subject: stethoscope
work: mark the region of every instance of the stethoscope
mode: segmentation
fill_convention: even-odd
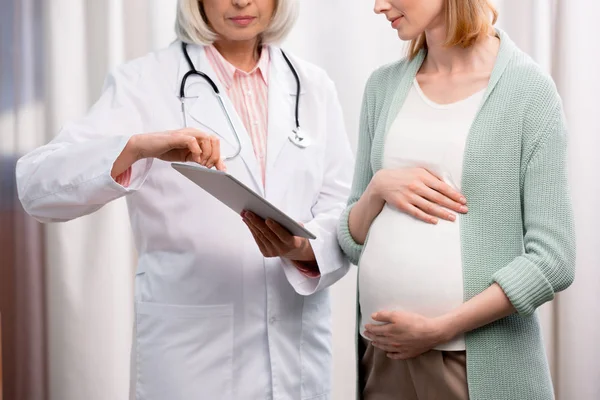
[[[229,156],[224,159],[226,161],[234,159],[240,154],[242,147],[240,137],[233,123],[230,115],[225,106],[220,90],[211,78],[203,72],[196,70],[194,65],[188,53],[186,43],[182,43],[182,50],[190,70],[183,76],[180,87],[179,98],[181,102],[181,107],[183,118],[184,126],[187,127],[187,121],[185,109],[185,85],[188,78],[193,75],[203,78],[211,87],[217,99],[231,129],[235,135],[237,143],[237,150],[233,155]],[[292,132],[288,137],[291,142],[300,148],[307,148],[310,144],[310,138],[304,135],[300,127],[299,120],[299,105],[301,86],[299,77],[291,62],[282,49],[281,53],[293,74],[296,81],[295,121],[295,127]]]

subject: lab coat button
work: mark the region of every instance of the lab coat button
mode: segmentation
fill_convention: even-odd
[[[269,322],[270,324],[274,324],[277,320],[278,319],[274,316],[272,316],[271,318],[270,316]]]

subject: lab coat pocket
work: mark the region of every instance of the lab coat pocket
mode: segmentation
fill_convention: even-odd
[[[143,400],[232,399],[233,318],[233,305],[202,306],[172,305],[143,302],[136,302],[137,351],[137,372],[136,399]]]
[[[304,304],[301,349],[302,379],[302,400],[317,399],[324,395],[329,395],[331,388],[332,363],[331,332],[330,326],[331,314],[329,296],[329,290],[323,290],[305,298]]]

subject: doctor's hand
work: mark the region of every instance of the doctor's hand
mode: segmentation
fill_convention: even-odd
[[[436,224],[440,218],[450,221],[456,221],[456,215],[450,212],[467,213],[466,200],[463,195],[439,178],[424,168],[403,168],[399,169],[383,169],[377,172],[372,181],[371,189],[376,196],[392,206],[416,218],[431,224]]]
[[[139,160],[152,157],[171,162],[195,162],[208,168],[215,167],[219,170],[227,170],[220,154],[220,142],[218,138],[192,128],[185,128],[174,131],[139,134],[132,136],[122,152],[114,163],[111,175],[115,177],[126,171],[132,165]]]
[[[381,325],[369,324],[365,325],[365,336],[371,340],[373,346],[387,352],[387,357],[394,359],[408,359],[416,357],[430,350],[435,347],[452,339],[448,334],[447,330],[441,320],[424,317],[418,314],[400,311],[383,311],[375,313],[371,317],[373,320],[383,324]]]
[[[286,258],[294,262],[294,264],[303,274],[311,276],[319,276],[318,267],[312,247],[308,239],[294,236],[279,224],[272,220],[264,220],[253,213],[245,210],[242,214],[243,220],[250,230],[263,256],[267,258],[278,257]]]

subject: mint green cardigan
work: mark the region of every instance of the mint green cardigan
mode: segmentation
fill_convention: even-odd
[[[468,201],[469,213],[460,217],[460,223],[465,301],[483,291],[495,282],[500,285],[516,309],[517,313],[466,334],[468,386],[471,400],[545,400],[554,398],[552,385],[536,309],[573,283],[575,267],[575,238],[566,167],[566,131],[561,101],[553,82],[527,55],[520,51],[504,32],[496,30],[501,42],[499,52],[483,101],[469,132],[464,155],[462,190]],[[421,51],[413,60],[404,59],[378,69],[369,79],[364,93],[354,180],[348,207],[341,218],[338,234],[341,247],[354,264],[358,264],[363,247],[353,240],[348,227],[348,213],[362,195],[376,171],[382,168],[382,157],[385,138],[408,93],[414,78],[425,57],[425,51]]]

